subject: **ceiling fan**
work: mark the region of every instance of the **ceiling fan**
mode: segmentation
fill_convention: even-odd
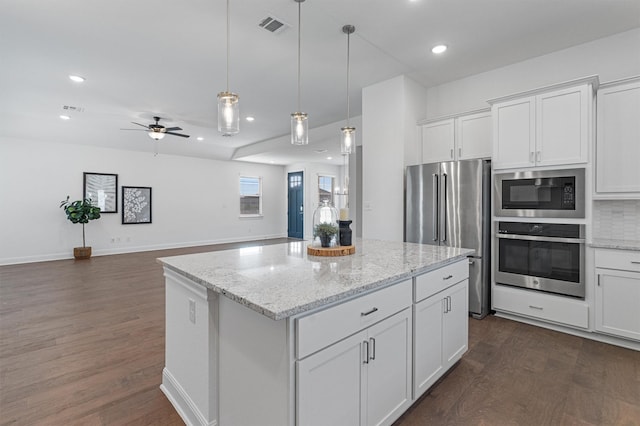
[[[147,125],[142,124],[135,122],[131,123],[146,128],[147,134],[153,139],[157,141],[163,139],[167,135],[172,135],[187,138],[191,137],[185,134],[177,133],[176,132],[184,129],[177,127],[165,127],[159,124],[161,117],[154,116],[155,123]],[[123,130],[143,130],[141,129],[120,129]]]

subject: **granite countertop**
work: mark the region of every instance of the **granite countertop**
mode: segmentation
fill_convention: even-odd
[[[164,266],[208,288],[275,320],[279,320],[370,290],[452,263],[473,254],[473,250],[460,248],[444,247],[407,243],[356,239],[356,254],[346,256],[324,257],[307,255],[306,250],[309,241],[298,241],[280,244],[161,258],[157,261]]]
[[[640,251],[640,241],[630,240],[610,239],[594,238],[592,242],[588,245],[591,247],[598,248],[604,248],[625,250],[629,250]]]

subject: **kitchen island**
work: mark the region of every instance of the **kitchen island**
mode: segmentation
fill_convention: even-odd
[[[357,240],[355,255],[335,257],[319,257],[306,255],[306,241],[157,259],[164,267],[166,282],[166,357],[161,388],[187,424],[224,425],[391,424],[430,386],[460,358],[467,348],[468,257],[473,250],[384,241]]]

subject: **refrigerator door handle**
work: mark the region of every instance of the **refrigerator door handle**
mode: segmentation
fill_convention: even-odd
[[[438,241],[438,192],[439,185],[438,184],[438,174],[432,174],[432,186],[433,192],[432,209],[433,241]]]
[[[442,176],[442,180],[441,184],[442,184],[440,201],[441,203],[440,231],[440,241],[444,243],[447,239],[446,230],[447,210],[446,212],[447,206],[447,174],[443,172]]]

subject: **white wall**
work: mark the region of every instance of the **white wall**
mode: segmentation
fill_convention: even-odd
[[[441,85],[429,88],[427,92],[427,119],[488,107],[486,100],[591,75],[598,75],[601,83],[640,74],[640,29],[636,29],[552,53]]]
[[[286,185],[287,173],[303,171],[303,196],[304,200],[303,239],[311,239],[313,235],[312,229],[313,221],[313,214],[315,210],[319,205],[318,176],[332,176],[336,177],[335,186],[341,186],[342,166],[325,165],[314,163],[302,163],[290,165],[285,167],[284,181]],[[284,201],[285,217],[287,210],[287,194],[286,191],[284,195],[285,199]],[[285,224],[285,236],[286,232],[287,223]],[[342,207],[337,204],[336,209]]]
[[[82,245],[82,225],[69,223],[58,203],[70,194],[72,200],[82,198],[83,172],[118,173],[118,214],[103,214],[101,218],[86,225],[87,241],[96,255],[286,236],[286,175],[282,166],[208,160],[149,153],[115,150],[95,147],[2,138],[0,142],[0,264],[67,258],[72,257],[73,247]],[[121,225],[121,187],[123,186],[152,186],[152,224]],[[241,174],[263,177],[263,218],[239,218],[238,178]]]
[[[404,76],[400,76],[365,88],[362,95],[363,121],[363,135],[362,139],[363,153],[362,189],[363,193],[362,204],[362,234],[364,238],[398,241],[402,241],[404,232],[404,162],[416,155],[416,121],[425,114],[426,89]]]

